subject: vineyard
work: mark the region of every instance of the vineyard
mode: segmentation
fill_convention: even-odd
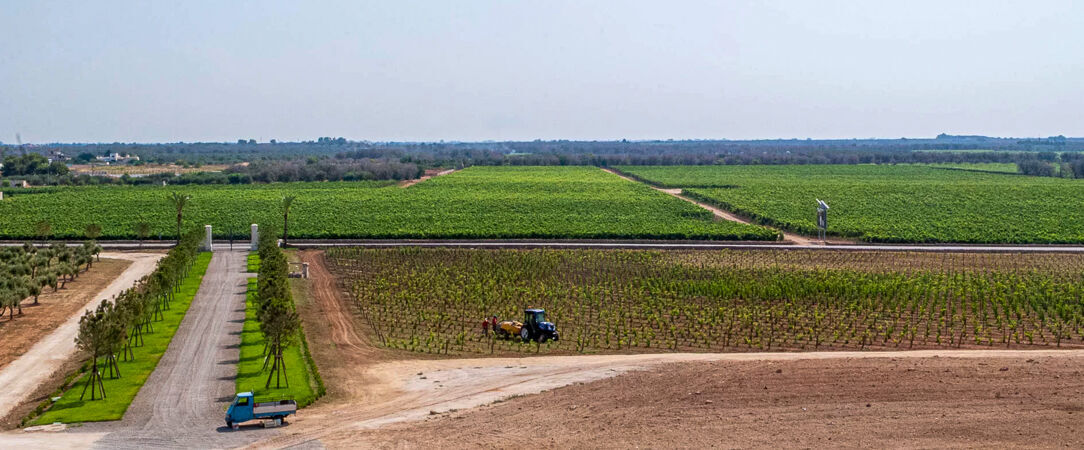
[[[841,166],[811,165],[807,166],[674,166],[620,167],[622,171],[659,186],[679,188],[688,196],[751,218],[757,222],[809,235],[815,234],[815,199],[822,199],[830,205],[829,234],[876,242],[932,242],[1037,244],[1084,243],[1084,210],[1077,205],[1084,204],[1084,180],[1075,180],[988,173],[911,165],[861,165]]]
[[[381,182],[284,183],[249,185],[59,187],[8,191],[0,206],[0,239],[37,238],[35,223],[51,223],[52,238],[79,238],[88,223],[100,224],[103,239],[135,238],[138,223],[149,224],[149,237],[170,239],[175,232],[175,212],[165,198],[175,191],[192,197],[184,213],[185,226],[212,224],[218,238],[247,236],[249,223],[282,224],[281,201],[285,195],[297,196],[291,210],[289,227],[291,238],[620,238],[751,240],[777,240],[778,232],[762,227],[713,220],[711,212],[591,167],[473,167],[404,189]]]
[[[1068,254],[902,253],[805,251],[720,251],[384,249],[328,249],[329,264],[370,329],[374,342],[393,349],[438,354],[647,352],[671,351],[714,352],[887,349],[1081,347],[1084,343],[1084,259]],[[525,307],[545,308],[561,334],[561,341],[539,344],[483,337],[479,324],[483,317],[520,318]]]

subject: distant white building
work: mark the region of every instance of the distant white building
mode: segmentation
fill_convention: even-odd
[[[96,157],[97,161],[108,163],[126,163],[134,161],[139,161],[140,159],[138,156],[127,154],[112,153],[106,156],[100,156]]]
[[[65,162],[70,160],[71,158],[64,153],[56,150],[52,150],[48,152],[47,158],[50,163],[55,162]]]

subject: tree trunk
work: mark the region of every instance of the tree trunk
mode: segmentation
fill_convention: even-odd
[[[283,244],[284,248],[287,244],[288,228],[288,213],[284,213],[284,221],[283,240]]]

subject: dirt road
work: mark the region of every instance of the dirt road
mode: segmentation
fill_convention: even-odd
[[[296,445],[322,443],[334,446],[346,445],[355,434],[391,424],[422,420],[436,414],[478,407],[511,397],[537,393],[568,385],[605,379],[628,372],[650,369],[661,364],[718,361],[866,360],[890,361],[894,359],[940,358],[1084,358],[1084,350],[986,351],[947,350],[943,351],[879,352],[847,352],[611,355],[425,360],[408,360],[379,363],[364,371],[364,375],[377,381],[369,386],[371,403],[361,404],[350,402],[317,406],[306,410],[279,436],[254,444],[260,448],[278,448]]]
[[[417,179],[404,181],[399,186],[403,188],[407,188],[414,185],[432,178],[437,176],[441,176],[449,174],[454,172],[458,169],[448,169],[436,173],[432,175],[425,175]]]
[[[158,365],[136,397],[121,421],[107,424],[89,424],[76,432],[109,431],[94,445],[109,448],[185,447],[230,447],[244,444],[256,437],[251,433],[231,431],[225,428],[223,420],[226,404],[233,399],[241,333],[244,320],[244,303],[248,277],[254,275],[245,273],[247,251],[216,250],[196,296],[171,343]]]
[[[79,320],[85,309],[94,309],[102,300],[109,299],[131,287],[140,279],[153,271],[157,262],[165,254],[143,253],[102,253],[103,258],[128,260],[132,262],[126,270],[99,292],[82,308],[72,315],[62,324],[35,344],[24,354],[0,370],[0,386],[5,386],[0,392],[0,417],[6,416],[13,408],[26,400],[30,394],[68,359],[76,352],[74,340],[77,333]]]
[[[340,289],[333,275],[327,270],[323,251],[301,251],[296,254],[303,261],[309,263],[309,280],[295,280],[294,283],[309,283],[301,294],[295,294],[295,302],[304,296],[308,301],[298,303],[302,320],[306,322],[305,330],[310,351],[316,359],[321,375],[326,381],[327,392],[324,400],[339,400],[369,403],[368,393],[370,381],[358,372],[358,368],[368,366],[377,361],[388,359],[387,353],[372,345],[363,328],[355,328],[357,316],[353,312],[349,303],[341,298]]]
[[[727,211],[697,201],[682,195],[682,189],[666,189],[648,185],[653,189],[694,204],[713,213],[717,217],[721,219],[745,224],[762,226],[764,225],[755,224],[750,221],[733,214]],[[794,243],[798,245],[812,245],[818,242],[808,238],[792,233],[779,230],[783,235],[783,240]],[[624,175],[612,169],[606,168],[602,168],[603,171],[610,173],[634,183],[641,183],[639,181]]]
[[[530,435],[531,446],[545,448],[878,448],[1081,448],[1084,444],[1084,429],[1078,426],[1084,407],[1084,379],[1079,374],[1084,358],[1031,356],[1022,357],[814,359],[791,361],[726,361],[668,364],[591,383],[579,384],[480,408],[430,416],[425,420],[329,437],[322,441],[327,447],[410,448],[455,448],[502,447]]]

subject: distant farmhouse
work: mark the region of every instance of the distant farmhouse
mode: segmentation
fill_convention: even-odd
[[[105,164],[120,163],[127,163],[140,160],[139,156],[135,155],[115,153],[109,153],[109,154],[105,156],[100,156],[96,157],[97,161],[107,163]]]
[[[60,151],[56,150],[50,150],[46,156],[49,162],[49,163],[58,162],[66,162],[72,159],[64,153]]]

